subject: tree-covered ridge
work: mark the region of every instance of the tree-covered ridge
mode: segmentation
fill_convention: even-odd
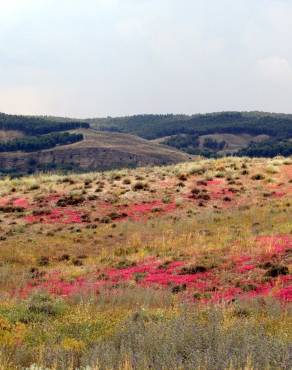
[[[214,157],[214,158],[231,155],[253,157],[262,157],[271,158],[279,155],[284,156],[292,156],[292,141],[288,139],[274,138],[260,142],[251,142],[247,147],[235,152],[228,152],[228,150],[223,153],[220,152],[224,149],[226,143],[223,141],[217,141],[210,138],[205,139],[201,146],[199,142],[199,135],[178,134],[170,137],[163,142],[165,144],[176,148],[177,149],[193,155],[198,155],[209,158]]]
[[[79,121],[65,121],[58,120],[56,121],[44,118],[38,117],[23,116],[11,115],[0,113],[0,130],[18,130],[30,136],[47,134],[53,132],[59,131],[63,131],[80,128],[88,128],[89,124],[85,122]]]
[[[155,139],[167,136],[182,134],[197,135],[204,135],[216,133],[227,133],[238,134],[245,133],[254,135],[265,134],[274,137],[290,138],[292,135],[292,115],[268,114],[255,112],[251,113],[231,112],[222,112],[224,113],[201,114],[192,116],[178,115],[143,115],[127,117],[98,119],[89,121],[93,127],[102,130],[129,133],[134,134],[147,139]]]
[[[221,112],[223,113],[199,114],[190,116],[182,115],[143,115],[127,117],[98,119],[90,121],[92,126],[100,130],[121,132],[133,134],[151,140],[165,138],[163,143],[191,154],[215,157],[222,154],[221,152],[224,148],[224,155],[236,152],[225,150],[225,141],[218,141],[208,138],[206,142],[200,144],[200,137],[205,135],[224,134],[240,135],[247,134],[252,136],[263,135],[268,135],[271,139],[261,143],[252,143],[238,153],[241,155],[271,157],[277,155],[292,155],[292,143],[289,141],[292,137],[292,115],[284,114],[278,114],[259,112]]]
[[[279,155],[284,156],[292,156],[292,141],[287,139],[285,140],[277,140],[270,140],[260,143],[253,143],[247,148],[241,150],[236,154],[240,156],[257,157],[274,157]]]
[[[186,151],[192,153],[188,150],[199,146],[199,137],[198,135],[194,135],[178,134],[179,135],[172,136],[163,141],[164,144],[177,148],[177,149]]]
[[[170,137],[163,141],[163,144],[174,147],[177,149],[193,155],[202,155],[208,157],[214,156],[219,151],[223,150],[226,144],[225,141],[217,141],[213,139],[208,137],[204,139],[203,143],[200,146],[200,136],[195,134],[181,134],[175,135]]]
[[[62,145],[71,144],[83,140],[83,135],[79,134],[64,132],[56,132],[45,135],[37,136],[30,136],[18,139],[11,140],[7,142],[0,143],[0,152],[12,152],[19,151],[30,152],[42,150],[52,148],[58,145]]]

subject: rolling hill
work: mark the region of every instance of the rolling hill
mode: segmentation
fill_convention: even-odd
[[[0,166],[2,174],[22,174],[50,170],[73,170],[78,171],[105,170],[117,168],[153,165],[171,164],[189,160],[192,156],[217,157],[229,155],[256,157],[273,157],[279,155],[288,156],[292,154],[292,115],[257,112],[223,112],[201,115],[140,115],[127,117],[86,119],[80,120],[69,118],[19,116],[0,114]]]
[[[190,116],[182,115],[137,115],[137,116],[97,119],[87,120],[90,124],[92,128],[105,131],[129,133],[142,137],[149,140],[154,140],[168,145],[191,154],[207,156],[207,157],[221,155],[233,154],[235,153],[239,155],[271,157],[278,155],[292,155],[292,144],[290,140],[292,137],[292,116],[285,114],[277,114],[261,112],[220,112],[222,113],[200,114]]]
[[[127,167],[134,167],[152,165],[159,165],[172,164],[189,160],[193,157],[192,156],[172,148],[157,144],[135,136],[126,134],[102,132],[98,132],[86,128],[70,131],[71,135],[81,135],[83,139],[77,142],[67,145],[58,145],[52,148],[29,152],[17,151],[0,153],[0,167],[2,173],[20,174],[31,173],[38,171],[59,170],[89,171],[94,170],[104,170]]]

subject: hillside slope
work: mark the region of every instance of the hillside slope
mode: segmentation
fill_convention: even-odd
[[[83,134],[84,140],[70,145],[60,146],[51,149],[28,153],[18,152],[0,154],[0,167],[2,172],[7,173],[31,173],[35,171],[42,170],[62,169],[79,171],[94,170],[104,170],[116,168],[169,164],[191,160],[191,156],[174,149],[161,145],[130,135],[117,133],[97,132],[93,130],[84,129],[75,130],[73,132]]]
[[[97,119],[87,120],[91,127],[100,130],[116,132],[130,133],[151,140],[155,140],[191,154],[198,155],[211,156],[231,154],[237,153],[244,156],[264,156],[269,157],[277,155],[292,155],[292,143],[289,141],[292,137],[292,119],[291,115],[267,113],[263,112],[220,112],[222,113],[198,114],[190,116],[184,115],[137,115],[137,116]],[[222,140],[221,135],[227,135]],[[259,140],[259,135],[265,142]],[[244,140],[241,139],[245,136]]]
[[[255,159],[230,157],[213,160],[201,160],[169,166],[62,175],[43,174],[12,179],[7,177],[0,180],[0,369],[121,370],[153,369],[264,370],[292,370],[292,324],[292,159]]]
[[[273,157],[279,155],[287,156],[292,155],[292,115],[276,114],[260,112],[223,112],[210,114],[182,115],[140,115],[125,117],[76,120],[59,117],[29,117],[0,114],[0,154],[1,173],[30,173],[35,171],[56,169],[81,171],[104,170],[125,167],[134,167],[148,165],[170,164],[188,160],[195,155],[207,157],[215,157],[229,155],[256,157]]]

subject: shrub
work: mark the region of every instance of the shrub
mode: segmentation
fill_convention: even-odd
[[[197,265],[199,266],[187,266],[182,268],[180,272],[181,275],[195,274],[199,273],[203,273],[207,271],[207,268],[203,266]]]
[[[85,199],[83,196],[79,195],[69,195],[71,196],[67,196],[58,200],[56,204],[59,207],[76,206],[80,205],[80,204],[84,203]]]
[[[135,262],[124,259],[124,260],[119,261],[114,267],[118,269],[124,269],[126,268],[135,266],[136,264]]]
[[[187,175],[185,174],[179,174],[178,177],[179,180],[183,182],[187,181]]]
[[[277,167],[274,166],[276,165],[271,165],[266,168],[266,173],[271,174],[275,174],[279,173],[279,171]]]
[[[188,174],[193,175],[203,175],[206,171],[207,170],[203,167],[199,165],[195,165],[193,166],[189,169]]]
[[[63,302],[57,299],[53,299],[49,294],[41,292],[37,292],[39,293],[35,293],[31,296],[30,296],[26,302],[26,309],[28,313],[32,314],[31,318],[35,317],[36,318],[43,315],[48,316],[55,316],[62,313],[63,312],[65,307]]]
[[[289,270],[287,266],[277,265],[272,265],[268,270],[265,275],[268,277],[277,277],[281,275],[287,275],[289,274]]]
[[[173,294],[177,294],[182,292],[186,290],[186,284],[181,284],[183,285],[177,285],[173,287],[172,287],[171,291]]]
[[[260,174],[256,174],[251,177],[252,180],[261,180],[265,179],[265,176],[264,175],[259,173]]]
[[[139,191],[144,190],[144,191],[149,189],[149,188],[148,184],[146,184],[142,182],[138,181],[140,182],[137,182],[133,185],[132,190],[135,191]]]

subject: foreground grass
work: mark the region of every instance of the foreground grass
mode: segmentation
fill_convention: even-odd
[[[4,369],[17,369],[20,363],[29,367],[31,363],[36,363],[43,368],[62,369],[74,369],[89,366],[99,369],[180,369],[242,369],[250,367],[256,369],[290,369],[292,365],[291,350],[292,331],[291,312],[272,301],[266,300],[256,300],[252,302],[239,302],[230,306],[212,307],[187,306],[178,304],[169,297],[158,297],[157,292],[145,291],[139,296],[135,290],[125,292],[125,296],[116,297],[108,296],[106,300],[89,301],[80,303],[51,301],[49,297],[40,295],[32,297],[20,307],[10,307],[8,312],[2,309],[1,361]],[[135,311],[127,307],[129,300],[135,300],[140,307]],[[26,325],[19,323],[25,321]]]

